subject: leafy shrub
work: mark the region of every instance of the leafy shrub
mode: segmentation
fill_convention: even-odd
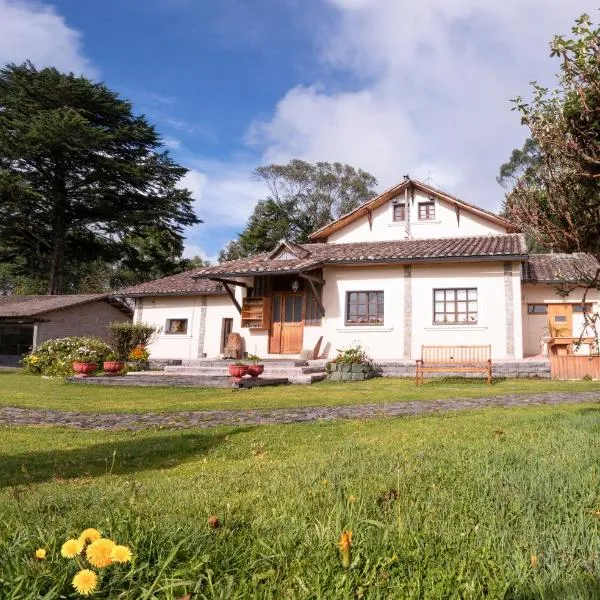
[[[346,348],[338,349],[336,350],[338,354],[332,362],[343,364],[373,364],[372,360],[369,356],[366,351],[359,343],[355,343],[355,344]]]
[[[126,360],[134,348],[141,346],[145,347],[153,341],[155,337],[161,330],[148,323],[138,323],[114,322],[109,325],[111,338],[115,353],[118,359]]]
[[[99,339],[87,337],[66,337],[47,341],[34,348],[23,360],[24,372],[35,374],[53,376],[67,376],[73,373],[72,365],[74,361],[97,362],[99,366],[112,352],[112,348]]]

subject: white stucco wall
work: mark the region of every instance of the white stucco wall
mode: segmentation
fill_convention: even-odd
[[[191,360],[199,358],[201,309],[206,297],[202,296],[157,296],[137,299],[134,317],[134,322],[145,322],[150,323],[162,329],[155,342],[148,347],[152,359],[176,359]],[[167,319],[188,319],[187,334],[166,334],[164,331]]]
[[[415,239],[470,236],[507,233],[505,228],[486,219],[463,209],[459,211],[460,218],[458,220],[454,205],[435,197],[435,220],[429,221],[418,221],[418,202],[429,201],[430,197],[419,191],[415,191],[414,201],[410,203],[410,236]],[[391,201],[372,211],[372,228],[366,215],[331,235],[328,239],[328,243],[343,243],[373,241],[403,240],[407,238],[406,223],[393,222],[393,205]],[[403,202],[404,194],[397,198]]]
[[[557,293],[556,286],[548,284],[522,284],[521,310],[523,323],[524,349],[525,356],[532,356],[541,354],[542,348],[541,340],[548,335],[548,327],[549,323],[547,314],[528,314],[527,304],[563,304],[568,303],[577,304],[581,302],[584,291],[583,289],[576,289],[566,297],[562,297]],[[573,336],[580,336],[585,325],[583,315],[579,313],[573,313]],[[592,304],[592,311],[598,312],[600,305],[600,290],[590,290],[587,295],[586,301]],[[588,348],[581,346],[580,353],[588,352]],[[591,335],[591,331],[585,333]]]

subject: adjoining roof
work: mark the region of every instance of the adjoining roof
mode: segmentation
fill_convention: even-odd
[[[584,253],[574,253],[570,254],[560,253],[550,254],[531,254],[524,264],[523,273],[523,283],[580,283],[594,277],[598,269],[600,269],[600,264],[594,256]]]
[[[192,278],[198,273],[198,269],[194,269],[189,271],[136,285],[121,290],[115,294],[116,296],[129,297],[137,297],[154,295],[158,296],[163,295],[221,295],[226,293],[221,284],[208,281],[196,281]]]
[[[516,228],[507,220],[492,212],[469,203],[420,181],[406,178],[404,181],[388,189],[378,196],[368,201],[345,215],[314,232],[309,236],[312,241],[324,241],[332,234],[386,203],[410,187],[435,196],[469,212],[480,216],[490,221],[506,228],[507,232],[515,232]]]
[[[66,309],[83,304],[98,301],[112,301],[108,294],[80,294],[78,295],[18,295],[4,296],[0,297],[0,318],[23,317],[32,317],[41,316],[47,313],[59,310]],[[118,301],[118,308],[128,313],[132,312]]]
[[[271,259],[271,253],[264,253],[248,258],[232,261],[198,270],[195,275],[204,279],[252,275],[296,273],[306,271],[328,265],[343,264],[372,264],[393,263],[402,264],[448,262],[466,260],[526,260],[527,250],[524,238],[521,234],[500,234],[494,235],[452,238],[329,244],[325,243],[305,244],[299,245],[308,253],[305,257],[287,260]]]

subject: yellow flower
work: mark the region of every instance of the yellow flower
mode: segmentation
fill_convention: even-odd
[[[78,539],[85,543],[93,542],[102,537],[100,532],[96,529],[92,528],[86,528],[80,535]]]
[[[98,577],[96,573],[89,569],[83,569],[75,575],[72,581],[72,585],[79,594],[85,596],[89,595],[96,590],[98,583]]]
[[[350,495],[348,499],[349,501],[349,502],[353,503],[356,502],[357,498],[355,495]]]
[[[342,567],[345,569],[349,568],[351,560],[352,530],[346,530],[342,531],[338,545],[340,551],[342,562]]]
[[[37,559],[42,560],[46,558],[47,551],[43,548],[38,548],[35,552],[35,556]]]
[[[129,547],[122,545],[115,545],[111,552],[110,557],[113,562],[121,563],[125,563],[130,562],[132,557],[132,553]]]
[[[37,356],[33,355],[31,355],[29,360],[32,364],[36,364],[39,360],[39,358]]]
[[[61,555],[66,558],[73,558],[81,553],[83,549],[84,545],[82,541],[78,539],[69,539],[62,545],[61,550]]]
[[[112,540],[101,538],[88,545],[86,552],[86,556],[91,565],[98,568],[103,568],[112,564],[111,553],[116,545]]]
[[[537,567],[538,563],[538,559],[537,555],[533,554],[531,554],[530,559],[531,567],[534,571]]]

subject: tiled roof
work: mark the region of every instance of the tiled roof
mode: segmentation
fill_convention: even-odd
[[[17,295],[0,297],[0,318],[15,317],[30,317],[42,315],[46,313],[67,308],[86,303],[108,299],[108,294],[81,294],[77,295]]]
[[[195,269],[175,275],[147,282],[120,290],[116,295],[119,296],[130,297],[154,295],[220,295],[226,293],[221,284],[205,280],[194,281],[192,278],[199,270]]]
[[[549,283],[572,282],[581,282],[595,275],[600,266],[599,262],[591,254],[579,253],[566,254],[562,253],[554,253],[550,254],[531,254],[524,265],[523,276],[523,281],[527,283]]]
[[[309,254],[305,257],[292,260],[269,259],[270,252],[198,270],[196,274],[204,278],[243,275],[305,271],[326,265],[339,264],[356,264],[392,262],[408,264],[418,262],[436,262],[455,261],[472,258],[480,260],[511,257],[523,259],[528,255],[524,237],[520,234],[503,234],[486,236],[355,243],[318,243],[301,245]]]

